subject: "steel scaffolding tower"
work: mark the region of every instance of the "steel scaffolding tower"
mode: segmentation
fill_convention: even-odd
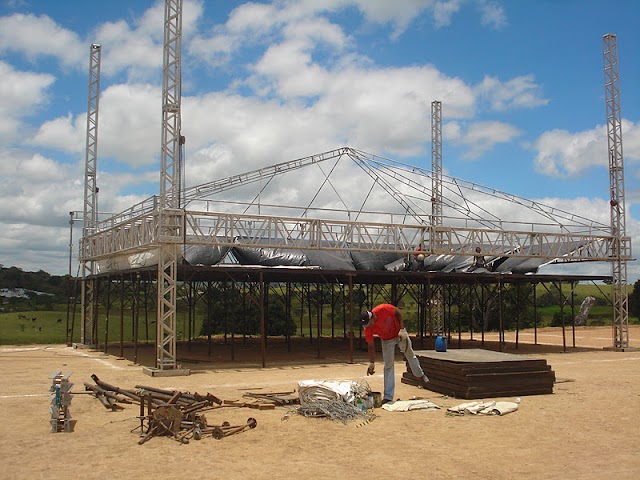
[[[439,249],[442,245],[443,235],[441,229],[443,225],[443,201],[442,190],[443,186],[442,169],[442,103],[439,101],[433,101],[431,105],[431,115],[432,167],[432,195],[431,199],[432,205],[431,226],[434,231],[432,241]],[[436,333],[444,333],[443,314],[444,297],[443,293],[444,287],[441,285],[432,285],[432,297],[433,307],[429,310],[433,316],[433,328]]]
[[[97,202],[98,189],[96,184],[98,133],[98,126],[100,82],[101,48],[100,44],[91,44],[90,49],[90,59],[88,93],[85,170],[83,223],[83,236],[87,236],[93,233],[96,224],[98,207]],[[95,345],[97,342],[94,317],[95,280],[92,276],[95,272],[95,260],[84,257],[82,261],[81,306],[81,344],[86,345]]]
[[[442,186],[442,126],[441,121],[442,103],[439,101],[433,101],[431,105],[432,121],[431,119],[432,159],[432,209],[431,226],[440,228],[443,224],[443,209]],[[437,237],[435,243],[439,243]]]
[[[612,291],[614,315],[613,324],[613,348],[629,348],[627,273],[627,260],[623,256],[622,240],[626,235],[625,214],[624,170],[621,123],[620,94],[617,39],[615,34],[605,34],[603,38],[605,85],[608,147],[608,158],[610,185],[610,215],[612,242]]]
[[[159,250],[157,298],[157,333],[156,368],[163,370],[171,370],[177,368],[176,357],[176,288],[179,245],[182,240],[182,226],[183,216],[180,210],[180,172],[181,118],[181,53],[182,31],[182,0],[166,0],[164,18],[163,77],[162,110],[160,194],[158,209],[158,233],[157,242]]]

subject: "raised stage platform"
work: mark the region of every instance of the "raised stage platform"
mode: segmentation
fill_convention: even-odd
[[[430,379],[427,389],[457,398],[472,399],[495,397],[552,394],[555,380],[555,373],[544,359],[479,349],[449,349],[444,352],[428,350],[414,351],[425,373]],[[403,373],[402,383],[419,386],[420,382],[412,375],[407,364],[407,371]]]

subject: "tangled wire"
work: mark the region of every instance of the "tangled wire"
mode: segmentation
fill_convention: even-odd
[[[330,388],[320,385],[312,385],[299,391],[300,405],[287,412],[283,418],[283,420],[289,417],[290,414],[295,412],[306,417],[326,417],[334,420],[338,420],[345,424],[349,421],[359,419],[367,422],[373,420],[377,416],[370,411],[361,409],[353,402],[348,402],[338,393]],[[352,382],[351,391],[354,395],[354,399],[366,399],[371,390],[368,384],[364,379],[359,382]]]

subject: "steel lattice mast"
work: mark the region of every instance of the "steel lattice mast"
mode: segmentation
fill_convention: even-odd
[[[166,0],[164,20],[163,71],[160,192],[158,210],[158,234],[157,238],[159,258],[158,267],[156,368],[163,370],[176,369],[176,290],[179,244],[182,240],[182,217],[180,207],[180,166],[181,122],[181,70],[182,0]]]
[[[629,347],[628,312],[627,271],[627,260],[622,257],[624,250],[622,245],[623,239],[626,235],[625,212],[624,169],[621,126],[620,91],[619,80],[617,39],[615,34],[605,34],[603,40],[607,128],[610,189],[610,214],[612,242],[612,284],[614,317],[613,322],[613,334],[614,348],[624,348]]]
[[[435,244],[436,248],[442,248],[443,234],[439,227],[443,227],[442,164],[442,103],[439,101],[433,101],[431,105],[431,115],[432,167],[432,189],[431,204],[432,208],[431,223],[433,235],[431,241],[432,249]],[[432,300],[433,306],[430,310],[433,320],[433,327],[436,333],[440,333],[444,334],[443,315],[443,302],[444,298],[442,285],[434,285],[432,288]]]
[[[83,237],[90,235],[94,230],[97,219],[97,199],[98,189],[96,183],[98,135],[98,124],[100,85],[101,46],[93,43],[90,47],[90,59],[88,93],[85,170],[83,222]],[[82,304],[81,333],[81,343],[87,345],[93,345],[97,343],[95,328],[94,311],[95,281],[92,277],[95,272],[95,261],[83,257],[82,264],[81,300]]]
[[[433,101],[431,105],[432,119],[431,123],[432,151],[432,211],[431,224],[434,228],[443,226],[443,209],[442,186],[442,128],[441,121],[442,103],[439,101]],[[438,244],[440,239],[436,238],[433,241]]]

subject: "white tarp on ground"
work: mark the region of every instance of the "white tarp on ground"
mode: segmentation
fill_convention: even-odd
[[[310,403],[317,401],[332,401],[341,400],[348,403],[354,403],[359,385],[355,382],[351,381],[332,381],[304,380],[298,382],[298,394],[301,404]]]
[[[505,415],[514,412],[518,410],[518,404],[514,402],[500,401],[478,401],[474,402],[470,402],[461,404],[447,409],[448,413],[462,415],[468,414],[477,415]]]
[[[390,402],[383,405],[382,404],[382,408],[388,411],[397,412],[403,412],[417,410],[437,410],[441,408],[427,399],[416,399],[414,400],[398,400],[394,402]]]

